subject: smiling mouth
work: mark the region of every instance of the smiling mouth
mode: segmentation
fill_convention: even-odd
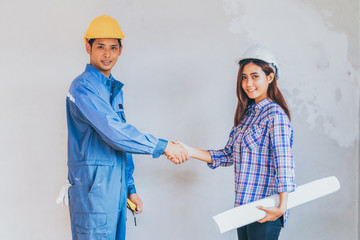
[[[103,64],[107,66],[111,64],[112,61],[102,61]]]
[[[251,93],[255,91],[257,89],[248,89],[247,92]]]

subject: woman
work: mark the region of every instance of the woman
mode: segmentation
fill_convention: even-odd
[[[287,204],[288,192],[295,191],[294,174],[294,164],[292,152],[293,133],[290,122],[290,113],[286,103],[277,85],[277,80],[279,76],[279,70],[278,65],[272,53],[262,46],[256,45],[246,51],[243,58],[239,60],[239,69],[237,81],[237,94],[238,102],[234,122],[228,141],[224,149],[220,150],[203,150],[187,146],[181,142],[187,149],[191,157],[207,162],[210,168],[224,167],[235,164],[235,207],[244,204],[278,193],[280,198],[279,207],[267,207],[259,206],[258,208],[266,212],[266,217],[259,221],[237,229],[239,240],[250,239],[268,240],[277,239],[288,215]]]

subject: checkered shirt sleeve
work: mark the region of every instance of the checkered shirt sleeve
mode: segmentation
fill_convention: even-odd
[[[211,158],[213,162],[211,163],[207,163],[210,168],[214,169],[220,166],[224,167],[233,165],[234,162],[233,157],[233,147],[234,143],[235,127],[233,127],[230,132],[228,141],[224,149],[218,150],[208,150],[211,156]]]
[[[291,127],[290,122],[287,116],[283,114],[276,114],[273,118],[271,122],[270,139],[270,143],[273,155],[274,162],[276,174],[277,190],[278,193],[283,192],[291,192],[295,190],[296,186],[294,182],[295,174],[294,170],[295,166],[292,151],[292,147],[293,131]]]

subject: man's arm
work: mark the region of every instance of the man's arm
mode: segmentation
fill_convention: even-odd
[[[85,121],[94,128],[94,129],[106,143],[116,150],[118,150],[130,153],[145,154],[152,154],[154,158],[156,158],[163,154],[167,146],[168,142],[165,140],[159,139],[149,134],[144,134],[130,124],[122,122],[118,115],[112,108],[109,103],[97,95],[96,91],[90,86],[81,85],[73,92],[71,102],[75,103],[70,105],[70,111],[75,115],[82,115],[82,120]]]
[[[131,154],[127,153],[127,163],[126,167],[127,179],[127,195],[133,194],[136,193],[136,190],[133,176],[134,168],[133,158]]]

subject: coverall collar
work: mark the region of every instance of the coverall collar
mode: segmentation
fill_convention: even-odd
[[[111,86],[113,81],[114,82],[115,86],[120,89],[125,85],[119,81],[118,81],[113,77],[111,73],[109,78],[105,77],[102,73],[90,64],[87,64],[86,67],[86,71],[89,72],[98,80],[104,85],[105,85],[107,89],[111,90]]]

